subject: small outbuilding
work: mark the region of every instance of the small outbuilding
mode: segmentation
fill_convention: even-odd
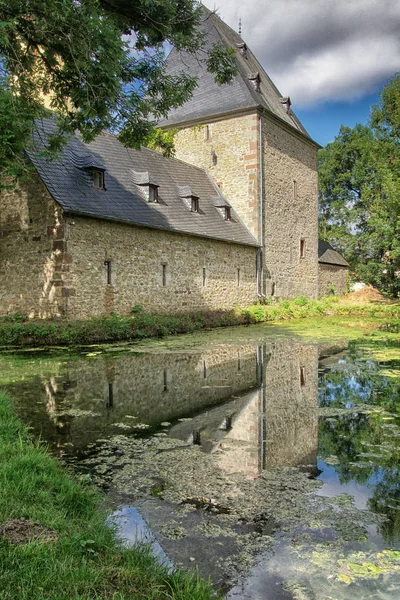
[[[347,290],[347,282],[349,274],[349,265],[345,259],[334,249],[330,243],[323,240],[319,240],[318,245],[318,293],[319,297],[331,295],[343,295]]]

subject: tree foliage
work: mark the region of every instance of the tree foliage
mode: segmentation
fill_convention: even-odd
[[[164,68],[166,44],[196,54],[214,74],[218,83],[228,82],[235,72],[236,62],[229,50],[219,47],[208,48],[198,27],[202,9],[197,0],[0,0],[0,168],[2,174],[18,176],[23,168],[21,152],[27,145],[35,120],[44,116],[49,108],[57,112],[61,135],[54,135],[49,141],[49,151],[56,151],[61,145],[66,133],[79,132],[85,141],[91,141],[102,129],[117,132],[125,145],[137,147],[149,136],[157,120],[167,115],[170,109],[187,101],[196,85],[196,81],[189,73],[167,74]]]
[[[379,104],[372,108],[368,125],[356,125],[353,129],[342,126],[338,135],[320,154],[319,165],[320,212],[320,236],[333,243],[336,248],[342,252],[360,279],[374,285],[383,292],[396,298],[400,292],[400,75],[396,75],[387,84],[381,93]]]

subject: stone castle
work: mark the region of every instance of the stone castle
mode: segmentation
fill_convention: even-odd
[[[176,159],[168,159],[149,149],[137,151],[124,148],[113,134],[104,133],[88,145],[73,136],[57,159],[49,163],[40,156],[43,134],[55,126],[51,119],[40,124],[34,136],[35,149],[27,154],[37,172],[31,180],[21,182],[16,190],[0,192],[0,315],[23,311],[31,317],[65,316],[71,318],[129,312],[134,305],[142,305],[153,313],[225,309],[248,305],[266,297],[318,296],[317,163],[318,145],[309,136],[292,111],[290,97],[282,97],[244,41],[216,15],[205,9],[202,25],[208,45],[218,42],[236,51],[238,71],[231,84],[219,87],[203,65],[193,56],[172,51],[166,65],[171,74],[189,69],[199,80],[191,101],[170,113],[160,127],[175,129]],[[347,263],[330,248],[324,248],[325,288],[342,285],[347,273]]]

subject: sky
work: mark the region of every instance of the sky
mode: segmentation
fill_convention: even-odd
[[[261,63],[282,94],[291,97],[293,110],[314,139],[322,145],[332,141],[337,134],[341,124],[352,127],[357,123],[366,123],[371,106],[378,101],[378,93],[389,78],[400,71],[400,0],[254,0],[250,3],[243,0],[203,0],[204,4],[212,10],[216,8],[219,15],[225,22],[237,31],[240,17],[242,24],[242,37]]]

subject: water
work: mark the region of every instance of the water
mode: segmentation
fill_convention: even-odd
[[[111,514],[128,544],[144,537],[163,561],[190,568],[195,566],[228,594],[227,598],[355,599],[400,597],[400,350],[396,340],[389,347],[378,337],[320,342],[270,328],[238,328],[232,337],[228,331],[165,343],[87,349],[78,354],[4,354],[0,356],[1,382],[15,398],[19,414],[32,426],[34,434],[49,442],[54,452],[89,477],[106,492]]]

